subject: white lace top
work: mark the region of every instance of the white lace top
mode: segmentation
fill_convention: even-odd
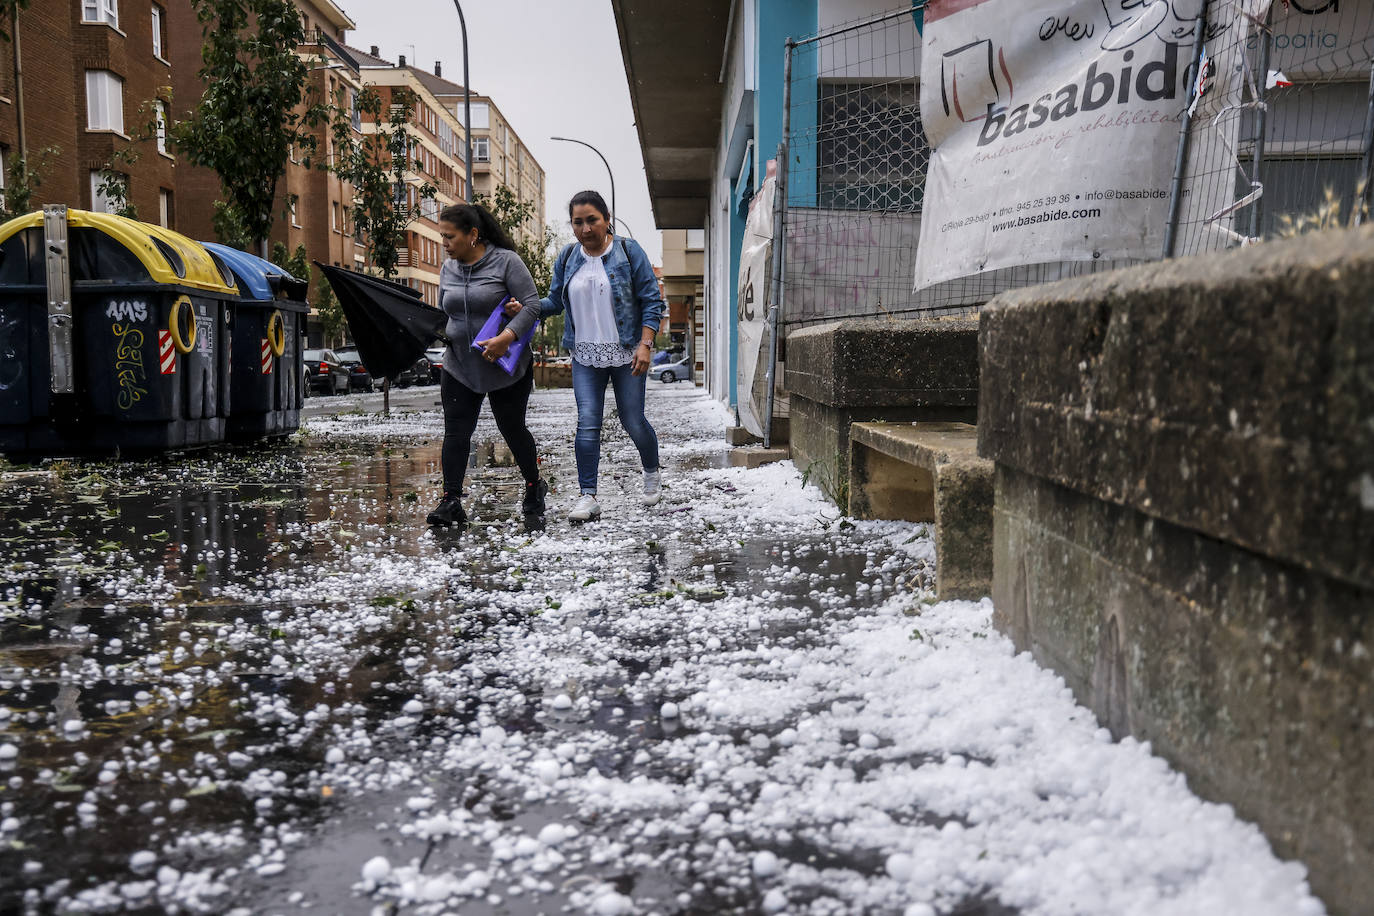
[[[634,350],[621,346],[615,320],[613,297],[604,263],[599,255],[591,255],[569,282],[567,296],[575,331],[573,358],[582,365],[592,367],[614,367],[632,363]]]

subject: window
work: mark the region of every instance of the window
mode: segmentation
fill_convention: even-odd
[[[151,21],[152,47],[154,55],[160,59],[165,59],[164,50],[163,29],[164,15],[162,7],[154,3],[151,7]]]
[[[106,195],[103,188],[106,179],[104,170],[91,170],[90,175],[91,199],[91,211],[105,213],[113,212],[109,199]]]
[[[295,227],[301,227],[298,218],[297,202],[293,199],[290,203],[289,209],[291,225]]]
[[[688,229],[686,232],[686,250],[703,250],[705,246],[705,233],[704,229]]]
[[[331,230],[339,231],[340,227],[340,204],[337,202],[331,202],[330,226]]]
[[[489,138],[477,138],[473,140],[473,156],[474,162],[490,162],[490,156]]]
[[[123,80],[111,72],[104,70],[87,70],[86,75],[86,82],[88,117],[88,130],[111,130],[122,134],[124,129],[122,96],[123,92]]]
[[[819,87],[818,176],[819,205],[826,208],[904,212],[919,212],[923,201],[925,165],[929,156],[919,112],[919,90],[916,81],[853,82],[823,81]]]
[[[165,188],[159,190],[159,217],[160,225],[166,228],[172,228],[174,217],[173,192]]]
[[[82,0],[82,16],[83,22],[98,23],[106,23],[116,28],[119,26],[118,5],[118,0]]]
[[[9,147],[0,143],[0,192],[4,191],[6,187],[6,173],[8,168],[9,154]]]
[[[473,103],[471,106],[472,129],[487,129],[489,126],[489,111],[487,103]]]
[[[155,100],[154,104],[156,123],[156,136],[157,150],[164,155],[168,154],[167,142],[167,130],[168,124],[166,103],[161,100]]]

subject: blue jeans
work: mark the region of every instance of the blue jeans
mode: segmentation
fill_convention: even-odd
[[[575,447],[579,486],[583,493],[596,493],[606,386],[609,381],[613,390],[617,409],[622,425],[639,452],[643,467],[647,471],[657,470],[659,466],[658,441],[654,430],[647,420],[644,411],[647,375],[633,376],[630,364],[617,367],[601,368],[585,366],[574,360],[572,364],[572,382],[578,413]]]

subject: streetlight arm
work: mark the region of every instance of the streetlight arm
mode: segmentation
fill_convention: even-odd
[[[468,41],[465,19],[459,0],[453,0],[459,17],[462,36],[463,65],[464,115],[465,154],[466,199],[470,204],[473,199],[471,116]]]
[[[552,136],[552,140],[575,143],[587,147],[597,154],[607,169],[610,181],[611,197],[611,214],[613,220],[616,212],[615,189],[613,173],[608,162],[602,153],[594,146],[589,143],[576,139],[558,136]]]

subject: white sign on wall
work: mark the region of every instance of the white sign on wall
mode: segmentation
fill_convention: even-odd
[[[915,288],[999,268],[1047,262],[1158,257],[1162,246],[1174,159],[1200,0],[931,0],[925,8],[921,92],[921,115],[932,148],[915,272]]]

